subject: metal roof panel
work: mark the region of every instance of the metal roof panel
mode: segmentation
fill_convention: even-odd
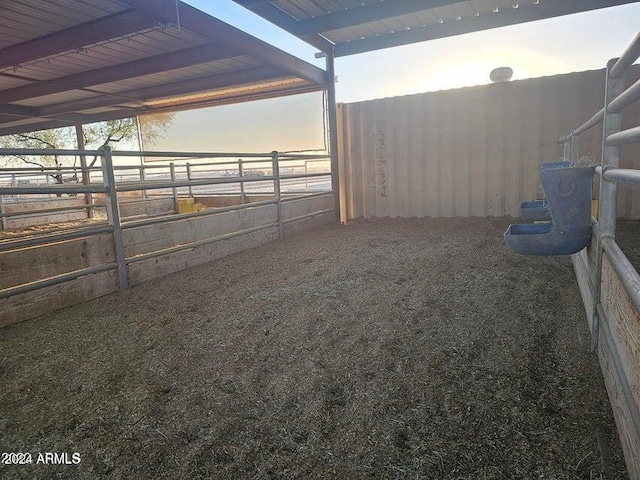
[[[254,5],[247,7],[292,33],[326,51],[331,47],[336,56],[346,55],[488,29],[636,2],[640,0],[457,0],[448,1],[374,0],[275,0],[263,2],[249,2],[245,0],[234,0],[240,4]],[[441,28],[429,29],[429,25],[444,24]],[[327,40],[335,46],[326,48],[322,46]],[[464,21],[458,26],[454,23],[459,21]],[[293,18],[283,16],[282,12]]]
[[[192,97],[202,104],[202,90],[234,90],[234,94],[224,96],[224,102],[240,101],[264,95],[290,94],[295,91],[316,90],[324,86],[324,71],[296,58],[182,2],[173,0],[6,0],[2,2],[3,13],[0,19],[0,106],[6,112],[0,121],[0,135],[18,131],[7,126],[30,125],[33,130],[83,120],[91,121],[149,110],[157,108],[148,102],[181,95],[179,106],[187,108]],[[294,77],[292,82],[277,83],[281,78]],[[248,84],[254,85],[251,89],[232,89]],[[134,110],[121,109],[123,104],[134,105]],[[217,102],[210,94],[206,92],[207,102]],[[33,115],[26,120],[14,115]],[[78,117],[91,112],[91,117]],[[175,14],[181,12],[178,23]]]
[[[89,98],[96,95],[95,93],[79,90],[73,90],[64,92],[22,101],[16,104],[24,106],[37,107],[44,105],[60,103],[85,98]]]
[[[127,10],[122,4],[109,0],[97,0],[93,1],[77,0],[4,0],[2,6],[2,15],[0,19],[0,28],[4,34],[0,38],[0,48],[38,37],[112,14]],[[11,37],[5,37],[4,32],[10,28],[11,28]]]

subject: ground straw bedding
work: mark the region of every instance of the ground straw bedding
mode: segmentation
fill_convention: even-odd
[[[382,220],[321,228],[11,327],[0,331],[0,447],[4,451],[81,453],[79,466],[0,466],[1,478],[160,479],[198,478],[597,479],[626,479],[614,423],[596,358],[589,353],[589,332],[569,258],[527,258],[509,253],[500,237],[508,222],[502,219]]]

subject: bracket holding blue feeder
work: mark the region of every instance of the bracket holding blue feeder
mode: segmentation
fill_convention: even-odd
[[[543,205],[550,213],[551,223],[537,224],[511,224],[504,235],[506,243],[514,252],[529,255],[570,255],[578,252],[589,244],[591,233],[591,209],[592,179],[593,171],[592,167],[572,167],[569,162],[555,162],[555,166],[541,167],[540,177],[546,198]]]
[[[526,201],[521,203],[519,207],[519,217],[531,222],[540,221],[551,221],[551,213],[546,200],[535,200],[533,201]]]
[[[524,219],[532,222],[539,221],[551,221],[551,213],[548,204],[546,200],[535,200],[533,201],[526,201],[521,203],[519,207],[519,216]],[[543,163],[540,167],[540,171],[541,173],[546,170],[556,168],[568,168],[572,166],[571,161],[559,161],[557,162],[553,162]]]

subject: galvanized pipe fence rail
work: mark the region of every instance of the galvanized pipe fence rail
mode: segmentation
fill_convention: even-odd
[[[601,165],[594,168],[595,175],[599,176],[598,218],[592,218],[593,234],[595,241],[595,268],[591,265],[586,250],[571,257],[579,282],[586,284],[582,289],[585,306],[593,305],[589,315],[591,319],[592,351],[598,351],[599,339],[604,339],[613,364],[613,385],[617,385],[629,415],[624,418],[616,412],[619,431],[623,426],[626,431],[620,433],[630,474],[634,478],[640,478],[640,415],[637,379],[640,375],[640,357],[635,357],[635,363],[622,362],[621,346],[613,334],[610,320],[611,312],[606,313],[603,304],[603,260],[605,255],[635,310],[636,319],[640,308],[640,275],[615,241],[617,213],[617,196],[619,182],[640,186],[640,170],[619,168],[621,145],[640,142],[640,126],[622,130],[622,111],[640,98],[640,79],[625,89],[625,72],[640,56],[640,32],[619,59],[609,60],[606,70],[604,106],[587,121],[559,140],[564,146],[564,157],[574,161],[579,159],[579,139],[581,134],[603,122],[602,153]],[[636,325],[635,336],[640,330],[640,326]],[[635,343],[639,339],[629,339]],[[590,298],[585,298],[585,291]]]
[[[162,158],[151,163],[143,163],[136,165],[113,165],[116,183],[131,182],[133,178],[142,183],[159,179],[175,182],[178,177],[186,179],[190,181],[213,176],[244,177],[264,176],[265,167],[272,169],[271,154],[258,154],[262,158],[255,158],[256,154],[236,153],[210,153],[203,157],[190,154],[185,158],[177,157],[174,152],[155,152],[159,155],[170,155],[170,158]],[[59,177],[67,184],[70,179],[83,180],[87,183],[102,182],[102,167],[59,166],[61,167],[18,167],[0,168],[0,187],[7,184],[13,187],[17,187],[23,184],[45,184],[51,187],[53,176]],[[298,155],[282,153],[279,161],[285,165],[281,169],[305,172],[305,182],[296,182],[296,177],[283,178],[282,192],[289,194],[304,194],[314,190],[318,191],[327,190],[330,183],[325,177],[330,177],[324,168],[315,169],[327,174],[312,175],[308,166],[315,163],[330,164],[330,157],[322,155]],[[228,188],[208,191],[200,189],[196,194],[203,195],[212,194],[226,196],[239,195],[242,203],[247,202],[247,195],[273,195],[274,190],[245,190],[245,182],[230,181],[219,186]],[[40,214],[64,211],[60,207],[9,213],[5,212],[3,207],[7,205],[28,202],[29,198],[20,197],[21,193],[15,193],[10,197],[0,195],[0,219],[4,220],[10,217],[32,217]],[[169,194],[160,189],[141,190],[141,198],[172,196],[177,202],[177,196],[185,191],[179,187],[174,187]],[[86,209],[90,218],[94,209],[101,207],[92,201],[91,194],[85,192],[87,199],[86,205],[80,205],[75,208],[69,206],[68,210]],[[203,160],[228,157],[234,155],[245,156],[232,161],[200,162]],[[140,156],[142,152],[114,152],[114,156]],[[46,198],[39,197],[37,201],[55,200],[54,196],[61,193],[48,193]],[[193,196],[196,183],[192,182],[187,188],[189,196]],[[256,187],[268,185],[267,179],[263,178],[264,184],[256,183]],[[297,184],[302,188],[291,188],[291,184]],[[295,163],[291,167],[286,163]],[[1,227],[6,230],[4,222]],[[14,192],[21,192],[16,188]]]
[[[322,192],[296,192],[292,194],[282,192],[281,183],[288,180],[306,180],[331,176],[331,171],[294,174],[279,174],[287,162],[328,161],[328,155],[289,154],[276,152],[264,153],[198,153],[114,151],[107,147],[96,150],[0,149],[0,156],[20,154],[24,155],[95,156],[100,159],[100,167],[83,168],[81,173],[90,172],[88,184],[30,185],[12,181],[10,186],[0,185],[0,200],[4,196],[31,195],[90,194],[104,196],[105,221],[93,220],[87,225],[59,228],[53,231],[17,236],[0,237],[0,252],[107,233],[113,236],[115,261],[0,290],[0,300],[104,271],[117,270],[119,289],[128,288],[127,266],[148,259],[195,248],[204,245],[271,228],[277,228],[279,238],[283,238],[285,225],[336,211],[332,207],[285,219],[282,214],[282,205],[288,202],[334,194],[330,190]],[[189,243],[130,257],[126,257],[122,231],[144,226],[158,225],[175,221],[209,216],[273,204],[277,210],[277,221]],[[177,208],[178,188],[187,188],[192,194],[194,187],[239,184],[243,193],[244,185],[259,183],[272,183],[272,191],[259,193],[273,196],[270,200],[248,201],[248,194],[242,193],[240,205],[209,208],[199,211],[179,214]],[[130,192],[145,192],[170,188],[176,203],[175,213],[125,220],[121,219],[118,195]],[[168,169],[174,173],[169,180],[150,180],[145,177],[145,171],[159,168],[167,169],[167,165],[114,166],[113,159],[115,157],[135,157],[148,156],[172,159]],[[193,167],[219,166],[238,165],[239,175],[232,177],[208,176],[198,177],[193,175]],[[185,179],[177,179],[175,175],[176,168],[173,162],[187,159],[192,160],[238,157],[238,161],[197,164],[189,163],[184,165],[187,174]],[[54,168],[14,168],[0,169],[0,175],[4,173],[11,175],[40,173],[80,171],[71,167]],[[116,170],[132,170],[139,171],[139,181],[116,182]],[[80,207],[76,206],[41,209],[38,213],[58,212],[82,208],[93,209],[98,207],[94,199],[92,203]],[[271,173],[253,176],[245,169],[246,164],[267,166]],[[0,212],[3,221],[19,214]]]

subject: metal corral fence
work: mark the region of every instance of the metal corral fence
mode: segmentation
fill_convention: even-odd
[[[222,161],[231,154],[220,154],[206,154],[210,157],[162,158],[153,164],[125,165],[114,164],[114,175],[116,183],[130,182],[191,180],[205,179],[213,177],[239,178],[244,177],[262,177],[261,180],[246,184],[242,181],[173,188],[159,188],[151,191],[143,190],[138,194],[141,199],[172,196],[177,204],[178,197],[186,194],[190,196],[201,195],[239,196],[241,204],[246,203],[248,195],[274,195],[274,185],[268,176],[272,170],[272,154],[264,158],[241,158],[231,161],[199,162],[219,156]],[[93,203],[91,193],[84,193],[84,201],[70,202],[74,194],[62,201],[60,193],[36,194],[18,194],[15,188],[13,195],[0,195],[0,229],[5,230],[10,229],[9,219],[32,219],[26,225],[45,223],[61,213],[86,211],[85,215],[72,218],[76,219],[85,217],[92,218],[95,209],[103,209],[102,205]],[[280,175],[306,174],[302,177],[281,178],[280,190],[287,195],[331,191],[331,182],[329,176],[330,158],[322,155],[303,155],[279,154]],[[84,182],[85,184],[102,182],[102,167],[59,166],[55,167],[22,167],[0,168],[0,187],[13,187]],[[29,201],[36,201],[47,207],[33,209]],[[60,203],[73,203],[65,207]],[[314,173],[327,174],[314,176]],[[112,155],[117,158],[118,151]]]
[[[266,232],[257,242],[240,241],[248,248],[284,236],[285,227],[316,217],[335,219],[335,196],[330,189],[331,171],[309,168],[310,162],[329,162],[327,155],[264,153],[193,153],[114,151],[107,147],[98,150],[64,150],[0,149],[0,155],[18,155],[97,156],[100,166],[81,170],[82,183],[56,185],[19,180],[20,176],[78,174],[75,168],[27,169],[1,169],[11,179],[8,185],[0,184],[0,198],[14,199],[23,196],[86,196],[86,204],[30,210],[27,215],[83,209],[92,212],[97,209],[106,210],[106,214],[68,226],[32,230],[24,234],[0,236],[0,254],[6,269],[0,282],[0,302],[22,295],[15,303],[25,305],[33,296],[33,292],[105,272],[118,278],[104,291],[127,288],[131,282],[136,283],[173,271],[169,261],[162,271],[146,261],[184,252],[199,251],[199,261],[178,258],[174,264],[179,270],[214,258],[213,252],[202,253],[201,247],[228,241],[237,237]],[[86,248],[85,257],[97,256],[94,251],[108,251],[90,264],[71,258],[65,268],[58,266],[34,277],[28,260],[18,255],[36,247],[53,247],[74,239],[82,239]],[[174,207],[163,213],[122,218],[123,199],[132,192],[143,198],[163,198]],[[197,195],[204,201],[208,196],[234,195],[240,196],[237,204],[180,213],[179,200]],[[114,166],[113,159],[118,158],[149,156],[170,160],[169,165]],[[11,317],[14,305],[0,304],[0,326],[19,321]],[[52,255],[58,259],[73,256],[75,251],[65,250]],[[230,157],[239,158],[231,162],[210,162],[213,158],[225,159]],[[87,239],[94,239],[96,249],[87,247]],[[2,212],[3,221],[17,214]],[[149,173],[163,168],[166,172],[161,175]],[[141,266],[135,273],[131,271],[136,264]],[[49,256],[40,253],[36,261]],[[200,158],[210,163],[197,164]],[[66,301],[63,306],[79,302]],[[115,182],[119,171],[121,181]],[[79,301],[87,300],[84,293]],[[133,176],[126,172],[136,170]],[[232,247],[227,251],[238,251]]]
[[[582,133],[603,122],[602,158],[601,165],[595,168],[595,174],[599,176],[599,204],[597,219],[593,217],[593,233],[591,246],[572,257],[582,296],[590,323],[593,349],[598,353],[631,479],[640,479],[640,317],[640,276],[615,241],[618,183],[640,185],[640,170],[619,168],[621,146],[640,142],[640,125],[622,131],[623,110],[640,98],[640,79],[625,89],[624,73],[640,56],[640,33],[632,43],[619,59],[614,59],[607,63],[604,106],[586,122],[561,139],[566,158],[580,159],[579,140]]]

